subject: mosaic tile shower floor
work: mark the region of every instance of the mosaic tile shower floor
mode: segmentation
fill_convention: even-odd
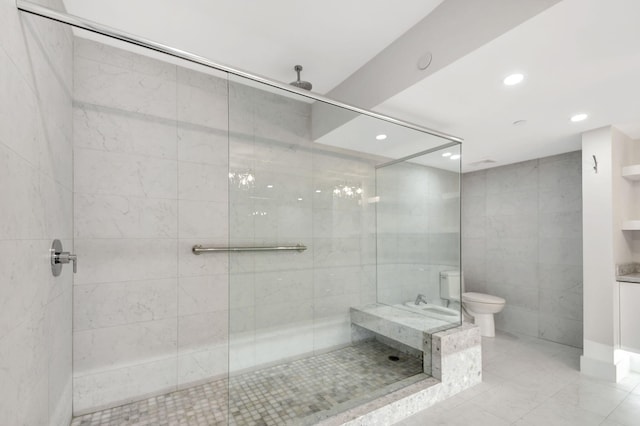
[[[189,425],[206,426],[227,424],[227,409],[231,410],[229,424],[236,426],[257,426],[310,424],[314,416],[374,393],[382,391],[387,387],[421,373],[423,361],[406,355],[378,342],[370,341],[323,354],[301,359],[234,377],[228,390],[226,380],[220,380],[121,406],[74,418],[70,426],[118,426],[131,425],[176,426]],[[390,355],[399,356],[399,361],[388,360]],[[228,394],[232,403],[227,407]]]

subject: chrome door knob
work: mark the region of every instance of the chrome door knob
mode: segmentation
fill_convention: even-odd
[[[56,239],[53,242],[50,250],[51,254],[51,258],[52,272],[54,276],[59,276],[61,272],[62,265],[67,264],[73,262],[73,273],[77,273],[77,255],[73,254],[64,251],[60,240]]]

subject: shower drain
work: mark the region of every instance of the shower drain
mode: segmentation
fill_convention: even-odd
[[[397,356],[396,355],[392,355],[388,356],[388,358],[390,361],[398,361],[401,359]]]

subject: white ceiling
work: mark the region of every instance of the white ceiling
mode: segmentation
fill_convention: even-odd
[[[564,0],[385,101],[374,110],[463,137],[463,171],[470,171],[580,149],[580,132],[612,124],[635,138],[640,138],[640,40],[640,0]],[[65,0],[68,12],[210,58],[216,61],[284,82],[294,80],[293,64],[300,63],[305,66],[302,78],[314,82],[314,91],[324,93],[343,81],[440,4],[443,0],[404,0],[401,5],[386,0],[312,1],[307,0],[223,1],[191,0],[188,5],[168,0],[109,1],[87,0]],[[391,137],[380,143],[363,136],[362,124],[354,120],[328,134],[320,141],[386,156],[395,157],[434,146],[433,138]],[[502,85],[502,78],[515,70],[527,75],[523,84],[508,88]],[[569,123],[569,117],[576,112],[586,112],[591,116],[583,123]],[[513,126],[515,120],[528,120],[524,126]],[[496,160],[493,164],[472,164],[487,159]],[[456,22],[451,22],[451,31],[456,31]]]
[[[267,1],[245,0],[191,0],[187,2],[172,0],[63,0],[68,12],[121,30],[200,55],[222,64],[287,83],[296,79],[293,65],[303,64],[302,79],[313,82],[315,92],[324,93],[330,90],[437,7],[444,0],[403,0],[401,5],[387,0],[271,0]]]
[[[463,137],[463,171],[470,171],[581,149],[581,132],[613,124],[634,138],[640,138],[640,48],[640,0],[564,0],[545,11],[385,102],[376,109],[387,114],[403,117]],[[521,85],[510,87],[502,85],[503,77],[513,72],[523,72],[527,78]],[[589,119],[580,123],[570,123],[569,117],[578,112],[589,113]],[[474,166],[473,163],[487,159],[497,160],[495,164]],[[515,120],[528,120],[524,126],[513,126]]]

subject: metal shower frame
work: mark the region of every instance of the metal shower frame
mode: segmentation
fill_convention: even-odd
[[[315,93],[300,89],[285,83],[279,82],[222,64],[217,63],[201,56],[156,42],[104,25],[73,15],[57,11],[47,7],[39,5],[27,0],[16,0],[16,5],[18,10],[46,18],[98,34],[146,48],[210,68],[228,73],[308,98],[361,114],[385,121],[390,123],[415,130],[450,141],[439,147],[429,149],[423,152],[392,161],[397,162],[416,157],[428,152],[463,143],[462,138],[412,123],[340,102]]]

